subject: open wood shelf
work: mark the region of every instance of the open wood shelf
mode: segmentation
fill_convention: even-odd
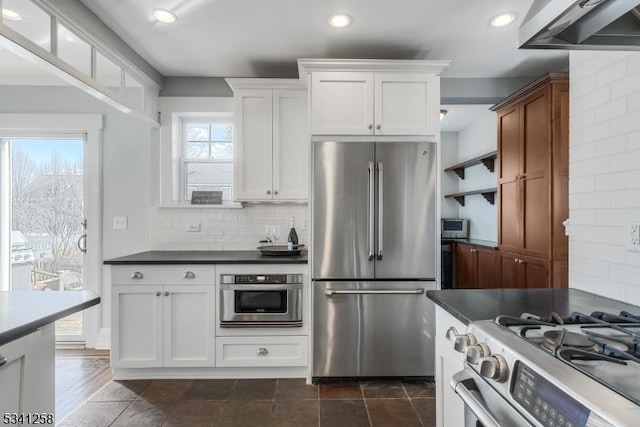
[[[495,195],[497,191],[497,188],[488,188],[490,189],[485,189],[469,191],[465,192],[455,193],[445,195],[446,198],[454,198],[461,206],[465,206],[465,196],[480,194],[491,204],[495,204]]]
[[[466,168],[480,164],[484,164],[490,172],[494,172],[495,168],[495,160],[497,157],[497,151],[492,151],[492,152],[473,158],[455,165],[449,167],[445,169],[445,172],[454,171],[461,179],[465,179],[465,170]]]

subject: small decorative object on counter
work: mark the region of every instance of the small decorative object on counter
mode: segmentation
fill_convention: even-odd
[[[297,247],[299,242],[298,238],[297,233],[294,227],[294,220],[292,216],[291,223],[291,228],[288,237],[287,245],[288,243],[288,250],[290,251]]]

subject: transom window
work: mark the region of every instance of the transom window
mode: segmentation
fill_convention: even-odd
[[[222,191],[222,201],[233,201],[233,125],[231,117],[183,117],[182,122],[183,148],[182,175],[183,179],[183,199],[189,201],[193,191]]]

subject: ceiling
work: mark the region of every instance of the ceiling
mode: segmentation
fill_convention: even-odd
[[[322,0],[157,0],[152,2],[135,0],[80,0],[164,76],[249,77],[297,77],[296,59],[301,58],[348,58],[452,60],[450,67],[442,73],[442,77],[459,78],[537,77],[545,72],[566,69],[568,62],[568,52],[561,51],[517,50],[515,33],[533,0],[446,0]],[[490,18],[501,12],[515,12],[518,19],[508,27],[494,28],[489,25]],[[179,18],[174,24],[161,24],[152,18],[152,9],[157,7],[172,10]],[[329,16],[336,13],[347,13],[354,19],[349,27],[339,29],[330,27],[327,22]]]

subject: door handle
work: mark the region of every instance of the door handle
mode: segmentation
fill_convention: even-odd
[[[378,180],[378,249],[377,260],[382,260],[383,258],[383,197],[383,161],[377,162]]]
[[[5,357],[0,356],[0,367],[1,367],[7,363],[8,361],[9,360]]]
[[[77,242],[77,246],[79,250],[83,253],[85,253],[87,252],[86,245],[87,234],[82,234],[84,235],[81,235]]]
[[[453,375],[450,385],[453,390],[458,394],[465,404],[476,416],[483,427],[501,427],[501,425],[491,413],[483,402],[481,395],[478,391],[468,387],[466,383],[473,382],[473,380],[464,370]]]
[[[387,289],[383,290],[334,290],[328,289],[324,291],[326,296],[341,295],[362,295],[366,294],[379,295],[386,295],[401,294],[418,295],[424,293],[424,289],[406,290],[392,290]]]
[[[140,272],[136,272],[138,271],[135,272],[130,275],[131,279],[137,279],[135,280],[143,279],[144,275]]]
[[[369,247],[368,260],[370,261],[374,259],[374,254],[375,226],[374,221],[375,199],[375,189],[374,162],[370,160],[368,164],[369,182]]]
[[[197,276],[191,271],[187,271],[183,274],[183,278],[188,279],[193,279]]]
[[[258,349],[256,353],[259,356],[267,356],[269,353],[268,349],[263,347],[262,347]]]

